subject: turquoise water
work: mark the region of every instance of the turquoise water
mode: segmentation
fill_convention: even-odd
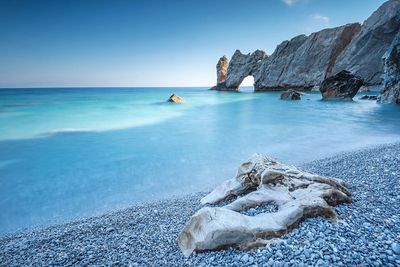
[[[70,89],[4,89],[0,91],[0,233],[9,232],[22,228],[58,222],[82,216],[89,216],[143,201],[207,189],[221,181],[233,176],[238,165],[254,152],[262,152],[291,163],[300,163],[368,145],[400,140],[400,106],[378,105],[374,101],[332,102],[320,101],[320,93],[310,93],[300,101],[292,102],[279,100],[279,93],[233,93],[209,91],[204,88],[182,88],[176,89],[148,88],[74,88]],[[187,103],[180,105],[165,103],[166,99],[174,92],[185,98]]]

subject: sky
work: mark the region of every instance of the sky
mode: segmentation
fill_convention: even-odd
[[[270,55],[279,43],[300,34],[309,34],[327,27],[334,27],[353,22],[362,22],[385,1],[379,0],[125,0],[0,0],[0,87],[59,87],[82,86],[144,86],[148,87],[211,86],[215,84],[216,78],[215,64],[222,55],[231,56],[237,48],[246,54],[260,48]],[[247,85],[251,84],[251,80],[246,80]]]

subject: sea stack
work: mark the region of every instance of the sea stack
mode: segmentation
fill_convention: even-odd
[[[224,56],[220,58],[218,62],[216,67],[217,69],[217,85],[222,83],[225,81],[227,74],[229,62],[228,58],[224,55]]]

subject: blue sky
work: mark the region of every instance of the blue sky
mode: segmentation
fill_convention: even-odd
[[[278,43],[302,33],[308,34],[326,27],[333,27],[352,22],[362,22],[385,1],[381,0],[204,0],[118,0],[114,1],[92,0],[7,0],[0,0],[0,87],[104,86],[209,86],[215,83],[215,66],[219,57],[225,54],[230,57],[236,48],[246,53],[259,49],[265,50],[269,54],[273,52]]]

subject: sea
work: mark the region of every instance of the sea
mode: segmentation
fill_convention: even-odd
[[[400,140],[400,106],[378,104],[374,101],[359,100],[360,94],[351,101],[322,101],[320,92],[307,92],[300,101],[282,101],[279,92],[253,92],[252,88],[241,88],[241,93],[211,91],[206,88],[30,88],[26,89],[0,89],[0,235],[50,225],[101,214],[145,202],[182,195],[207,190],[224,180],[235,176],[238,166],[254,153],[262,153],[291,164],[300,164],[356,149]],[[183,105],[165,102],[173,92],[187,100]]]

